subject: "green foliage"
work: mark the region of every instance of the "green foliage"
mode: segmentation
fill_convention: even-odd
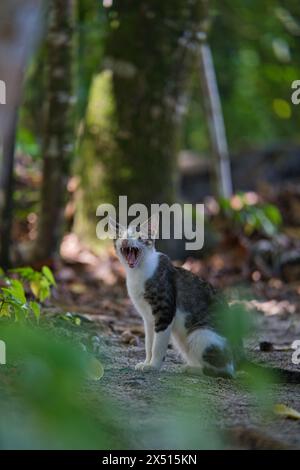
[[[102,5],[92,0],[79,0],[76,3],[76,29],[77,51],[75,59],[76,87],[76,94],[78,98],[77,107],[77,116],[78,122],[84,119],[91,85],[93,78],[99,70],[100,61],[103,54],[103,40],[107,23],[105,15],[105,10]]]
[[[236,151],[247,146],[263,146],[286,139],[298,141],[298,126],[300,115],[300,106],[293,106],[291,102],[291,83],[300,77],[299,44],[299,4],[291,0],[284,2],[277,0],[253,0],[249,1],[235,0],[214,0],[211,11],[214,18],[209,36],[209,40],[214,60],[230,149]],[[200,79],[197,72],[191,82],[189,108],[185,124],[182,146],[202,152],[207,150],[207,124],[203,118],[201,107],[202,100],[200,86]]]
[[[40,147],[36,139],[34,134],[28,129],[20,126],[18,129],[17,138],[17,149],[22,153],[31,155],[33,157],[37,157],[40,153]]]
[[[242,344],[243,339],[248,336],[253,329],[253,320],[248,312],[242,303],[237,303],[227,308],[223,306],[216,308],[216,315],[218,327],[224,336],[228,339],[230,343],[235,349],[239,350]]]
[[[29,283],[31,291],[34,296],[38,301],[42,302],[47,299],[50,295],[51,287],[56,285],[54,277],[50,269],[46,266],[44,266],[41,272],[36,271],[31,268],[32,267],[18,268],[10,271],[19,275],[22,280]]]
[[[103,368],[99,361],[79,348],[54,334],[49,334],[40,327],[30,327],[17,324],[1,325],[1,338],[7,345],[7,366],[0,368],[0,412],[1,416],[0,431],[0,448],[12,449],[90,449],[113,448],[124,445],[124,440],[112,419],[112,405],[99,389],[95,395],[87,391],[82,399],[82,389],[89,379],[98,380],[103,373]],[[11,424],[7,427],[8,420]]]
[[[236,385],[242,390],[247,390],[249,393],[249,399],[258,409],[261,415],[267,415],[270,411],[273,405],[273,399],[270,393],[271,386],[277,380],[276,373],[273,373],[272,368],[257,365],[257,360],[249,358],[245,351],[243,346],[245,339],[256,335],[256,328],[255,319],[252,312],[248,310],[242,301],[231,304],[229,308],[221,305],[217,306],[215,311],[217,324],[219,330],[228,340],[231,345],[236,365]]]
[[[274,236],[277,232],[282,222],[282,218],[280,212],[277,207],[271,204],[259,204],[257,203],[253,204],[248,202],[245,194],[239,193],[231,199],[220,198],[219,203],[220,207],[226,217],[230,219],[236,226],[241,227],[246,234],[250,236],[255,232],[261,232],[268,236]]]
[[[29,267],[18,268],[10,271],[11,274],[17,274],[19,279],[6,276],[2,269],[0,272],[0,276],[4,281],[7,286],[0,288],[0,317],[14,318],[18,322],[23,322],[32,315],[38,322],[40,315],[40,303],[50,296],[51,287],[55,285],[55,280],[51,271],[48,267],[44,266],[41,272],[36,271]],[[25,292],[25,286],[28,285],[35,299],[35,300],[28,299]]]
[[[258,405],[260,412],[263,416],[267,416],[271,411],[274,405],[274,398],[270,392],[273,383],[279,380],[275,372],[273,372],[271,367],[269,368],[265,367],[257,367],[256,365],[250,362],[243,365],[244,373],[239,376],[240,383],[241,387],[244,387],[250,391],[251,401],[256,403]]]

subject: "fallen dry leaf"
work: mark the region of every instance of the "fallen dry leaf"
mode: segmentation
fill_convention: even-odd
[[[274,406],[274,410],[275,414],[279,415],[283,417],[291,419],[300,420],[300,413],[292,408],[289,407],[283,404],[277,404]]]
[[[138,345],[138,340],[137,336],[136,336],[128,329],[126,329],[121,335],[121,339],[123,343],[133,345]]]

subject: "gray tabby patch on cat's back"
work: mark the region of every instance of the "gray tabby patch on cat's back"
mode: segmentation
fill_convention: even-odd
[[[207,328],[211,327],[218,331],[218,325],[215,318],[218,304],[219,305],[227,306],[223,297],[212,285],[189,271],[178,267],[179,268],[175,268],[176,274],[177,308],[184,312],[186,316],[185,325],[189,333],[199,328]]]
[[[157,320],[156,331],[160,331],[166,328],[172,321],[177,308],[185,317],[185,326],[189,333],[199,328],[203,328],[216,327],[215,316],[215,305],[223,301],[212,285],[201,279],[196,275],[184,269],[173,266],[169,258],[165,255],[161,254],[159,259],[159,263],[152,277],[148,279],[145,285],[145,299],[150,303],[153,313]]]

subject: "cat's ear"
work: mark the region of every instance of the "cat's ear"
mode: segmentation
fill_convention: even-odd
[[[155,240],[157,237],[159,229],[159,214],[155,213],[145,222],[140,226],[140,232],[145,238]]]
[[[121,238],[124,234],[126,232],[126,228],[124,227],[120,224],[114,219],[110,216],[109,217],[109,226],[111,233],[114,238]]]

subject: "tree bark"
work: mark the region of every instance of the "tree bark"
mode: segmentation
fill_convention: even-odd
[[[176,170],[181,114],[184,107],[182,101],[188,71],[192,56],[189,46],[190,31],[198,25],[202,16],[201,0],[175,0],[171,2],[158,0],[147,1],[115,0],[108,9],[109,27],[105,38],[104,51],[104,71],[95,78],[86,119],[86,133],[81,152],[85,159],[79,170],[82,181],[83,197],[80,210],[81,220],[78,216],[76,226],[81,234],[89,225],[94,234],[96,221],[96,207],[102,202],[109,202],[118,207],[118,195],[127,195],[129,204],[140,202],[149,207],[153,203],[173,203],[175,198]]]
[[[1,0],[0,7],[0,81],[5,84],[4,89],[5,95],[0,104],[0,263],[5,269],[10,265],[10,259],[11,230],[13,211],[13,176],[17,114],[21,96],[26,64],[39,34],[42,0]]]
[[[13,195],[14,183],[13,172],[14,166],[15,144],[17,121],[17,110],[16,110],[12,120],[10,128],[3,139],[2,152],[2,170],[0,176],[0,184],[2,200],[1,208],[0,243],[1,248],[0,255],[0,264],[3,269],[7,269],[10,264],[10,253],[11,233],[13,214]]]
[[[42,148],[43,158],[43,180],[41,194],[41,204],[38,233],[34,255],[34,259],[46,260],[54,256],[57,252],[64,229],[64,210],[66,202],[66,187],[68,179],[71,159],[73,152],[73,143],[71,111],[73,102],[72,89],[72,54],[73,32],[73,13],[71,0],[52,0],[50,4],[48,33],[46,42],[47,60],[47,82],[46,87],[44,125]]]

